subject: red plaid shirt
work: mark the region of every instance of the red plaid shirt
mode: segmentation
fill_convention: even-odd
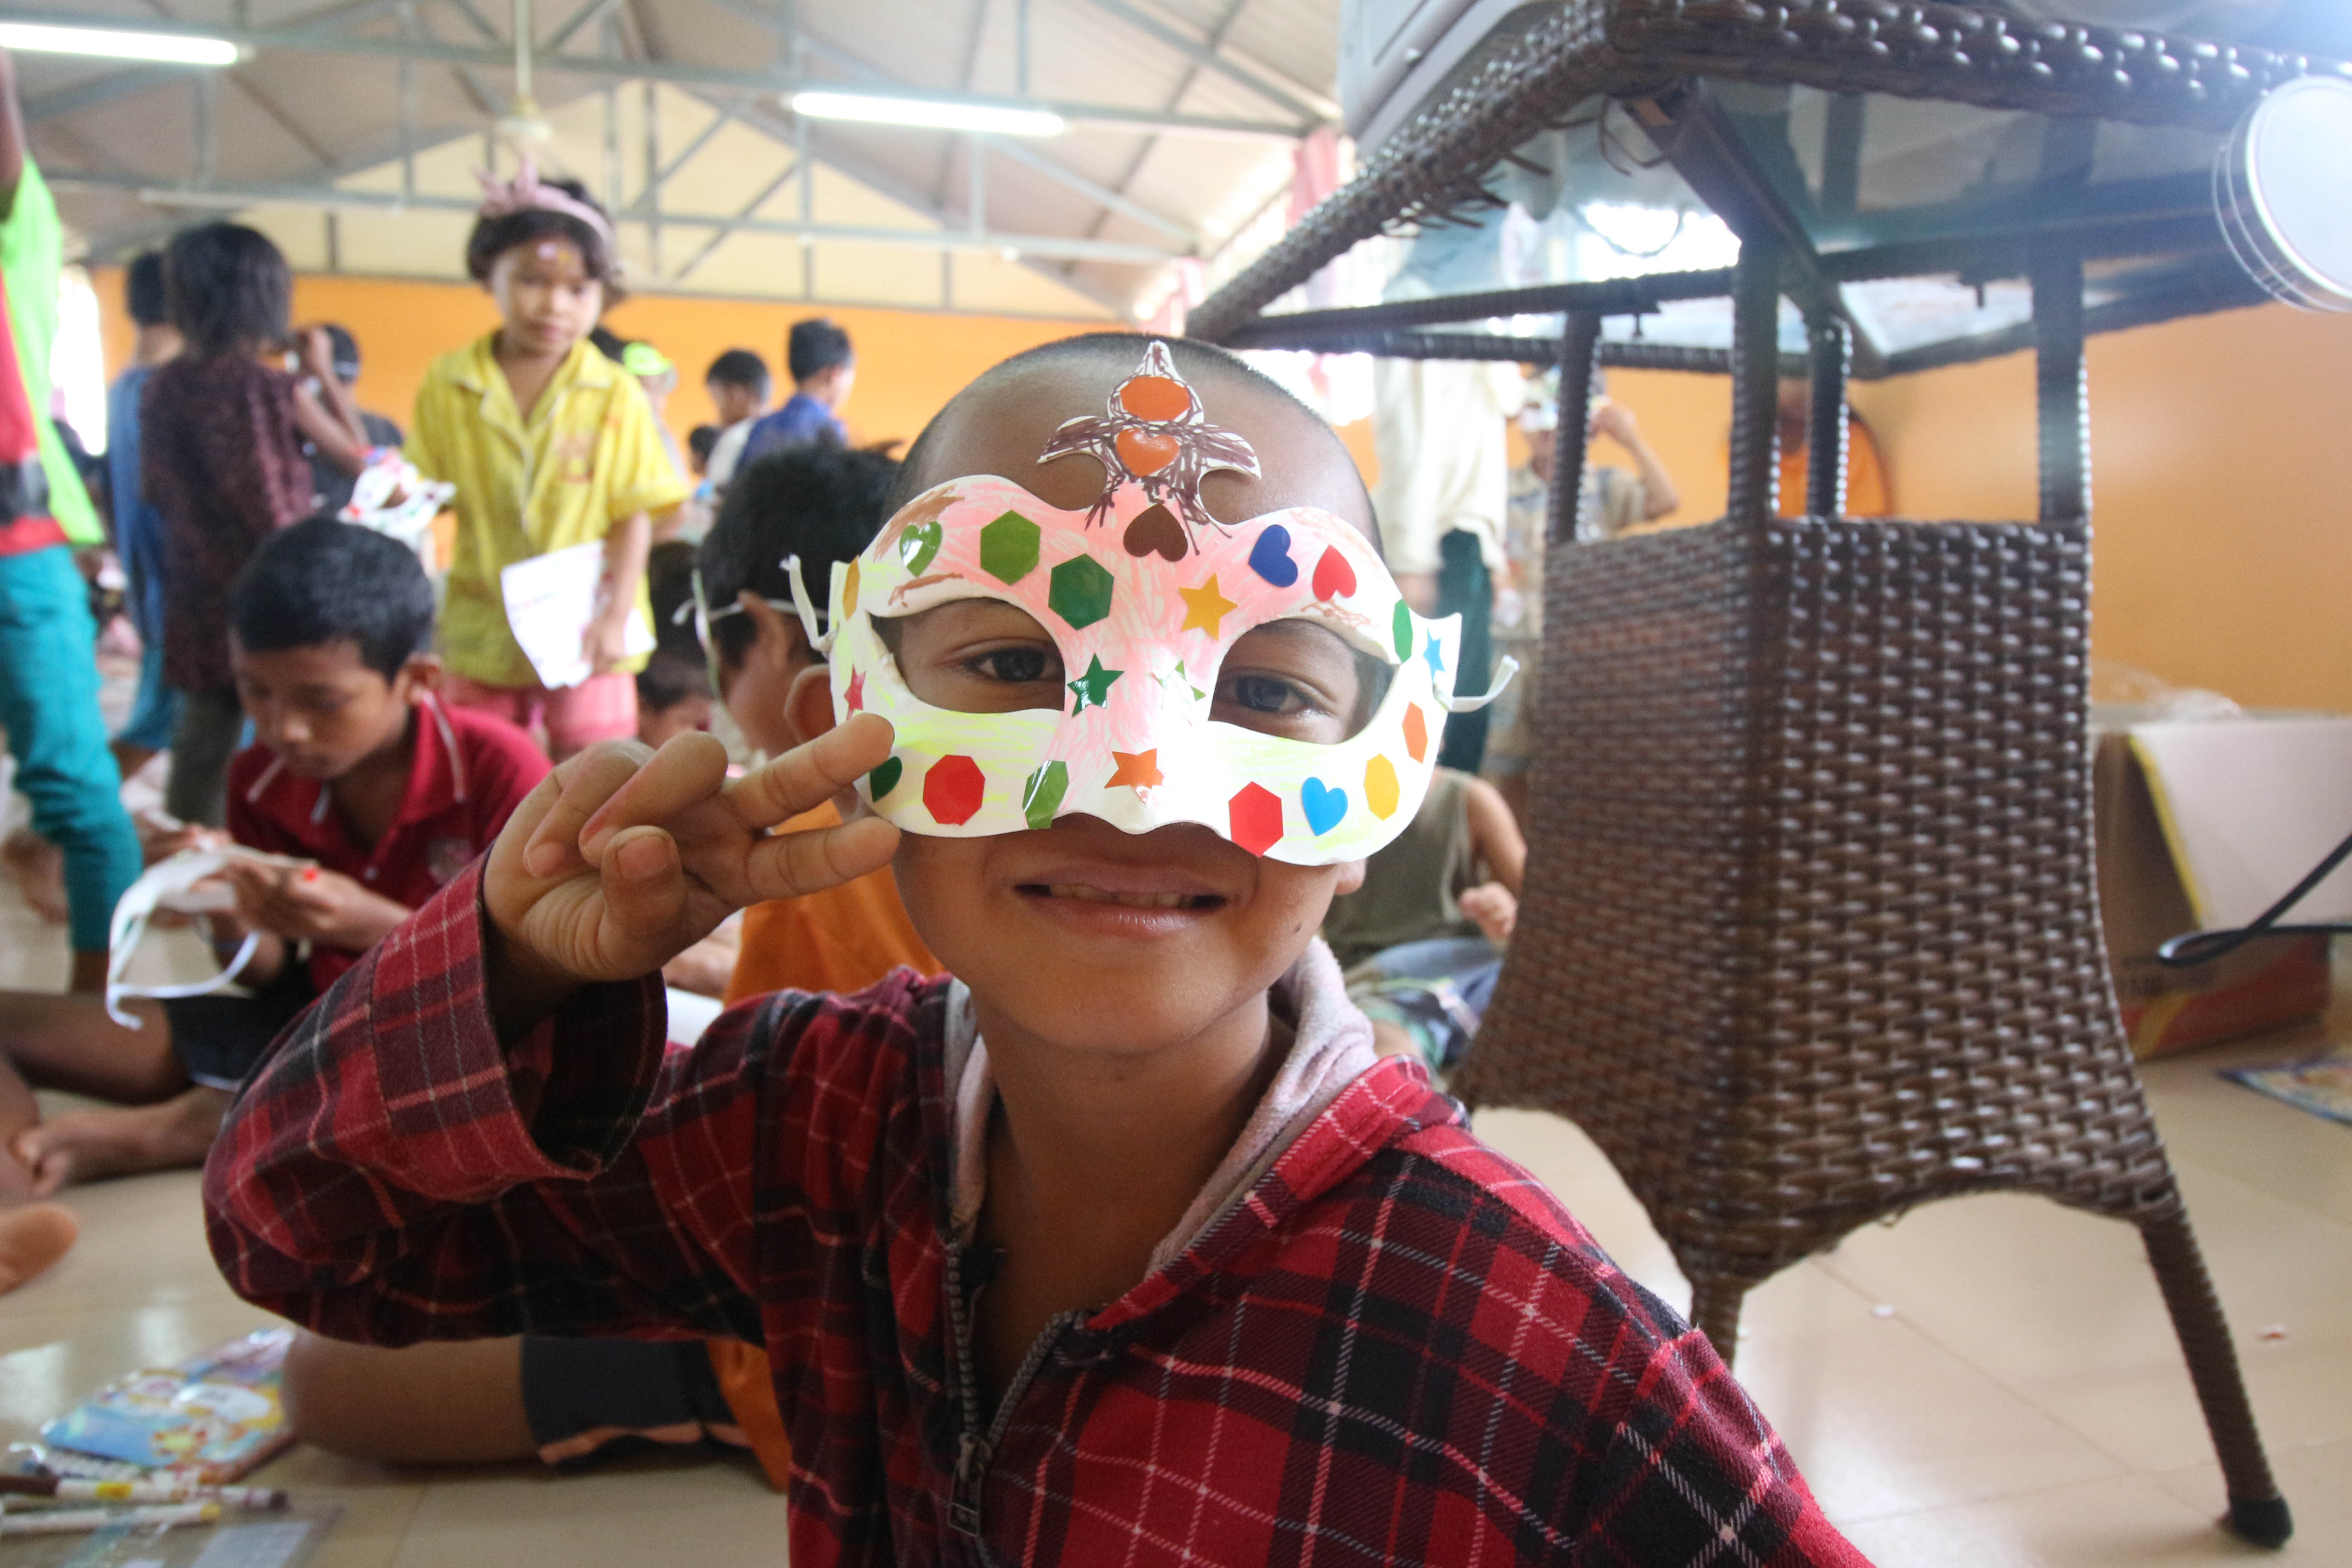
[[[1701,1337],[1620,1271],[1532,1176],[1480,1145],[1416,1068],[1391,1059],[1349,1086],[1234,1207],[1171,1263],[1105,1309],[1051,1327],[1000,1412],[980,1412],[964,1325],[984,1261],[950,1238],[950,1096],[941,1078],[946,984],[899,973],[851,999],[782,994],[731,1009],[693,1050],[665,1054],[658,984],[594,986],[510,1051],[500,1048],[484,1005],[478,871],[467,872],[369,954],[288,1036],[246,1089],[215,1146],[205,1182],[213,1248],[231,1285],[249,1299],[334,1336],[384,1343],[519,1333],[718,1334],[765,1343],[793,1446],[791,1559],[797,1568],[845,1563],[1394,1563],[1407,1561],[1781,1566],[1862,1563],[1820,1513],[1778,1439]]]

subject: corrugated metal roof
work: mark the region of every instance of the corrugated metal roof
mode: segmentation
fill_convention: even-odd
[[[638,288],[1054,313],[1123,313],[1153,304],[1168,285],[1167,257],[1212,250],[1289,176],[1289,142],[1277,138],[1081,121],[1055,139],[992,142],[983,156],[982,226],[1020,252],[971,246],[971,137],[902,128],[796,121],[773,89],[789,79],[795,20],[806,81],[1053,101],[1110,110],[1297,128],[1330,112],[1339,0],[535,0],[535,99],[554,132],[541,161],[580,177],[617,209]],[[220,29],[257,45],[241,65],[215,72],[24,54],[16,65],[37,155],[58,186],[69,227],[99,259],[128,254],[197,216],[242,211],[281,239],[300,265],[357,272],[452,277],[489,129],[515,97],[509,0],[55,0],[0,5],[0,17]],[[648,163],[664,166],[695,150],[662,185],[658,231],[642,210]],[[569,28],[563,54],[600,58],[567,70],[549,46]],[[815,165],[805,183],[793,169],[803,136]],[[895,240],[948,232],[962,248]],[[412,173],[404,185],[404,93]],[[1026,92],[1020,39],[1027,13]],[[777,231],[813,222],[815,237]],[[767,230],[721,227],[741,217]]]

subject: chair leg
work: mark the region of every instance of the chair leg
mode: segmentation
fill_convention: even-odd
[[[2186,1209],[2141,1226],[2145,1246],[2175,1326],[2223,1472],[2230,1506],[2229,1525],[2242,1539],[2265,1547],[2282,1546],[2292,1534],[2292,1516],[2270,1470],[2247,1396],[2229,1327],[2205,1268]]]
[[[1744,1298],[1751,1283],[1723,1275],[1701,1274],[1693,1278],[1694,1289],[1691,1323],[1707,1337],[1725,1367],[1732,1366],[1737,1352],[1738,1325]]]

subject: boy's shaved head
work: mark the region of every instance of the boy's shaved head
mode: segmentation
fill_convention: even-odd
[[[1041,466],[1036,457],[1067,419],[1102,416],[1108,395],[1140,364],[1152,337],[1105,331],[1050,342],[1006,360],[979,376],[930,421],[909,450],[885,509],[889,515],[937,483],[969,475],[996,475],[1020,484],[1051,505],[1069,510],[1084,509],[1101,492],[1102,472],[1096,460],[1070,456]],[[1202,499],[1213,515],[1230,524],[1290,506],[1317,506],[1356,526],[1378,545],[1379,534],[1367,489],[1351,456],[1327,423],[1281,386],[1226,351],[1189,339],[1163,339],[1180,374],[1199,395],[1208,422],[1243,436],[1255,448],[1262,477],[1256,479],[1228,470],[1213,471],[1202,484]]]

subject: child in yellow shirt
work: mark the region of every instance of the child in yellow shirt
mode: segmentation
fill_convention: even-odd
[[[467,268],[497,302],[503,322],[489,334],[436,361],[419,391],[407,454],[424,474],[456,485],[457,537],[442,621],[446,699],[496,714],[526,729],[543,724],[550,750],[560,760],[599,741],[629,738],[637,729],[634,675],[646,657],[627,652],[630,616],[638,617],[652,646],[644,578],[654,516],[672,510],[690,493],[662,445],[652,411],[635,380],[586,340],[617,289],[614,234],[608,217],[576,181],[541,182],[528,160],[512,182],[485,181],[488,195],[467,245]],[[605,545],[603,598],[582,640],[591,676],[570,688],[546,689],[508,624],[499,573],[509,564],[597,540]]]

